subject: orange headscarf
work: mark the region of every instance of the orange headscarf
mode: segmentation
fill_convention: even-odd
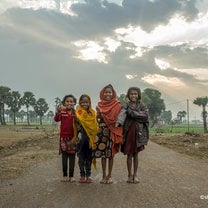
[[[119,148],[117,145],[122,143],[123,141],[122,128],[120,127],[115,127],[115,122],[116,124],[117,117],[121,109],[121,105],[117,98],[116,92],[115,91],[112,85],[106,85],[100,92],[100,100],[98,103],[98,107],[103,118],[107,126],[109,127],[110,131],[110,138],[111,138],[116,149],[112,150],[115,151],[112,153],[118,152],[118,148]],[[106,88],[111,88],[113,92],[113,95],[111,100],[105,100],[104,93]]]

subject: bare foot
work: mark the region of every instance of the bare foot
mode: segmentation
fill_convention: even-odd
[[[68,177],[63,177],[61,180],[61,182],[68,182],[68,180],[69,182]]]
[[[106,184],[107,180],[107,178],[103,178],[100,182],[100,184]]]
[[[128,177],[127,182],[128,183],[133,183],[134,181],[134,179],[132,175]]]
[[[136,177],[138,176],[134,176],[133,183],[135,183],[135,184],[140,182],[138,178]]]
[[[75,178],[74,177],[70,177],[69,180],[69,182],[74,183],[72,182],[76,182]]]

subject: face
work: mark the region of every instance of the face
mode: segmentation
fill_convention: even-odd
[[[113,96],[113,90],[110,88],[106,88],[104,91],[104,96],[105,100],[111,100]]]
[[[129,98],[131,102],[137,102],[138,98],[138,92],[135,90],[131,90],[129,94]]]
[[[87,97],[83,97],[81,101],[80,100],[80,105],[83,109],[88,110],[90,106],[90,101]]]
[[[69,110],[74,108],[75,102],[74,104],[74,99],[71,97],[67,97],[65,101],[64,102],[64,106],[67,107],[65,108]]]

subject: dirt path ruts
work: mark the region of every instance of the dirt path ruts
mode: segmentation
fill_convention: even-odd
[[[22,177],[15,180],[2,180],[0,186],[0,207],[5,208],[54,208],[77,208],[81,207],[90,208],[104,208],[102,207],[112,208],[193,208],[197,207],[204,208],[208,207],[208,163],[197,161],[151,142],[144,151],[140,153],[139,176],[141,182],[138,184],[127,184],[126,157],[120,153],[116,155],[114,166],[113,177],[114,183],[110,185],[98,184],[101,176],[100,160],[97,161],[97,171],[93,170],[94,183],[90,184],[80,184],[77,182],[73,184],[60,182],[61,170],[60,157],[47,162],[36,165],[30,168],[28,173]],[[79,180],[79,171],[76,165],[75,174],[75,178]]]

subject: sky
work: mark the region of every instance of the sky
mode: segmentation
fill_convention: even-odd
[[[187,111],[187,102],[189,105],[190,119],[201,119],[201,108],[193,104],[193,100],[198,97],[208,96],[208,1],[204,0],[81,0],[0,0],[0,7],[0,85],[9,87],[13,91],[18,91],[22,94],[26,91],[32,91],[37,99],[44,97],[53,111],[56,97],[62,98],[67,94],[74,94],[77,98],[84,93],[90,94],[94,107],[99,100],[99,92],[106,84],[112,84],[119,95],[126,93],[129,87],[134,86],[140,87],[142,91],[147,88],[159,90],[166,106],[166,110],[171,110],[175,118],[178,111]]]

